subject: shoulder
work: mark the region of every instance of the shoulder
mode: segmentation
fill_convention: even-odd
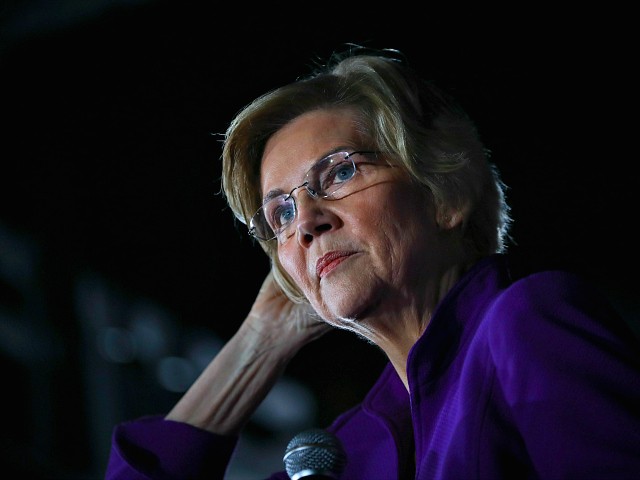
[[[513,309],[556,306],[568,303],[584,305],[584,307],[594,307],[601,308],[608,302],[603,294],[595,285],[578,275],[567,271],[554,270],[531,273],[516,280],[512,283],[498,295],[494,304],[495,309],[506,308]]]
[[[598,325],[619,328],[621,320],[619,315],[603,291],[583,277],[571,272],[556,270],[536,272],[520,278],[509,285],[499,293],[489,307],[487,312],[489,317],[499,321],[506,317],[510,318],[513,325],[525,328],[529,325],[526,321],[534,319],[540,322],[555,322],[570,325],[594,328]]]
[[[546,358],[565,361],[572,357],[578,365],[589,355],[602,359],[611,354],[626,357],[634,362],[638,362],[639,342],[632,329],[614,308],[607,297],[596,285],[577,274],[565,271],[549,270],[526,275],[510,284],[495,297],[485,312],[481,328],[487,340],[495,361],[507,359],[521,361]]]
[[[626,472],[637,471],[640,418],[637,407],[640,400],[640,343],[627,323],[615,310],[599,287],[574,273],[562,271],[540,271],[503,285],[480,315],[482,319],[473,341],[471,358],[488,372],[486,383],[491,390],[490,403],[486,410],[514,427],[525,444],[528,457],[543,478],[581,478],[597,476],[599,472],[607,472],[609,477],[630,478]]]

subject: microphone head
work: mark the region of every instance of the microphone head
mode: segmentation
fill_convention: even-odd
[[[314,428],[299,433],[287,445],[284,457],[285,469],[291,480],[296,480],[313,475],[330,479],[338,479],[346,464],[346,454],[338,437],[324,429]]]

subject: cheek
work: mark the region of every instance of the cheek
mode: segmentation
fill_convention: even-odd
[[[433,215],[431,203],[417,187],[407,182],[406,184],[400,183],[400,187],[396,184],[389,185],[382,189],[377,196],[365,196],[358,212],[364,225],[368,224],[370,228],[374,228],[391,238],[398,244],[402,244],[405,236],[410,235],[422,235],[425,228],[432,223]]]
[[[296,243],[292,240],[286,245],[280,247],[277,253],[279,261],[285,271],[298,286],[302,289],[304,294],[308,296],[308,277],[304,257],[296,253],[296,249],[289,248],[289,244]]]
[[[373,227],[378,233],[374,235],[384,243],[379,246],[383,254],[388,256],[387,260],[397,266],[407,259],[414,259],[419,256],[425,246],[432,245],[433,237],[437,232],[433,210],[430,201],[421,193],[409,187],[391,190],[386,197],[383,206],[374,217]]]

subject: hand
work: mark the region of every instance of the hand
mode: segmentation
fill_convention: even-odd
[[[274,280],[273,274],[269,272],[264,281],[245,321],[245,325],[252,329],[265,335],[273,341],[277,339],[291,341],[295,337],[304,344],[313,341],[332,329],[330,325],[323,321],[308,303],[297,304],[288,299]]]

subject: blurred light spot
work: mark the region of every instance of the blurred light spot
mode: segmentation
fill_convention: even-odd
[[[186,359],[181,357],[170,356],[164,358],[158,363],[156,373],[158,381],[164,389],[174,392],[185,392],[197,378],[198,373],[193,363]]]
[[[295,381],[283,378],[276,384],[256,411],[252,420],[266,428],[276,431],[288,431],[306,427],[314,422],[317,411],[317,402],[311,391],[303,385]]]
[[[186,354],[188,358],[192,361],[199,372],[203,371],[211,361],[220,351],[224,344],[222,340],[212,335],[207,335],[194,341],[188,346]]]
[[[132,337],[129,331],[118,327],[109,327],[102,329],[98,337],[99,351],[107,361],[117,363],[129,363],[133,361],[135,357],[135,345]]]
[[[158,306],[144,302],[138,302],[132,307],[130,324],[130,328],[135,341],[140,359],[147,362],[154,361],[167,354],[169,347],[168,343],[169,331],[171,323],[166,312]]]

